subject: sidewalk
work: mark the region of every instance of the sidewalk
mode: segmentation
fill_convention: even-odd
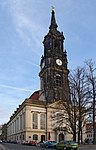
[[[93,144],[87,144],[85,145],[83,144],[79,146],[79,149],[83,149],[84,148],[92,150],[91,149],[91,148],[96,149],[96,143],[95,145]]]

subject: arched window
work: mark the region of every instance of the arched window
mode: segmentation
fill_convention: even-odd
[[[40,129],[45,129],[45,114],[43,112],[40,116]]]
[[[32,120],[33,124],[33,129],[38,129],[38,114],[37,113],[33,113],[33,120],[32,118],[33,122]]]
[[[33,135],[33,140],[38,140],[38,135],[36,134]]]

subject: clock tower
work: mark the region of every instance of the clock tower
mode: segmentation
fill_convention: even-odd
[[[47,105],[48,103],[52,103],[58,100],[63,100],[65,101],[69,99],[69,88],[68,75],[69,71],[67,67],[68,62],[67,59],[67,53],[65,49],[64,51],[64,42],[65,38],[63,34],[63,32],[60,32],[57,30],[58,26],[56,22],[55,16],[55,12],[53,8],[52,10],[51,21],[51,23],[49,27],[49,31],[47,35],[44,38],[43,45],[44,43],[44,54],[41,59],[40,66],[41,69],[39,74],[40,78],[40,95],[39,100],[43,100],[46,101]]]

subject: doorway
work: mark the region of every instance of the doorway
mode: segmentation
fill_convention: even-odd
[[[59,135],[59,142],[64,140],[64,135],[65,134],[61,133]]]
[[[41,135],[41,142],[45,141],[45,135]]]

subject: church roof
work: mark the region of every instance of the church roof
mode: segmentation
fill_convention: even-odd
[[[45,107],[45,103],[46,105],[45,101],[40,101],[39,98],[39,92],[41,91],[37,90],[39,91],[35,91],[30,97],[25,99],[22,103],[20,106],[19,104],[19,106],[16,110],[15,112],[14,110],[14,112],[10,118],[9,122],[15,117],[17,113],[18,113],[22,110],[25,105],[31,105],[29,106],[33,105],[36,105],[38,107]]]
[[[39,91],[36,91],[27,99],[24,101],[30,103],[30,104],[43,105],[45,106],[45,102],[44,101],[40,101],[39,98],[39,94],[40,90],[37,90]]]
[[[39,91],[40,90],[36,91],[28,98],[34,100],[38,100],[39,96]]]

